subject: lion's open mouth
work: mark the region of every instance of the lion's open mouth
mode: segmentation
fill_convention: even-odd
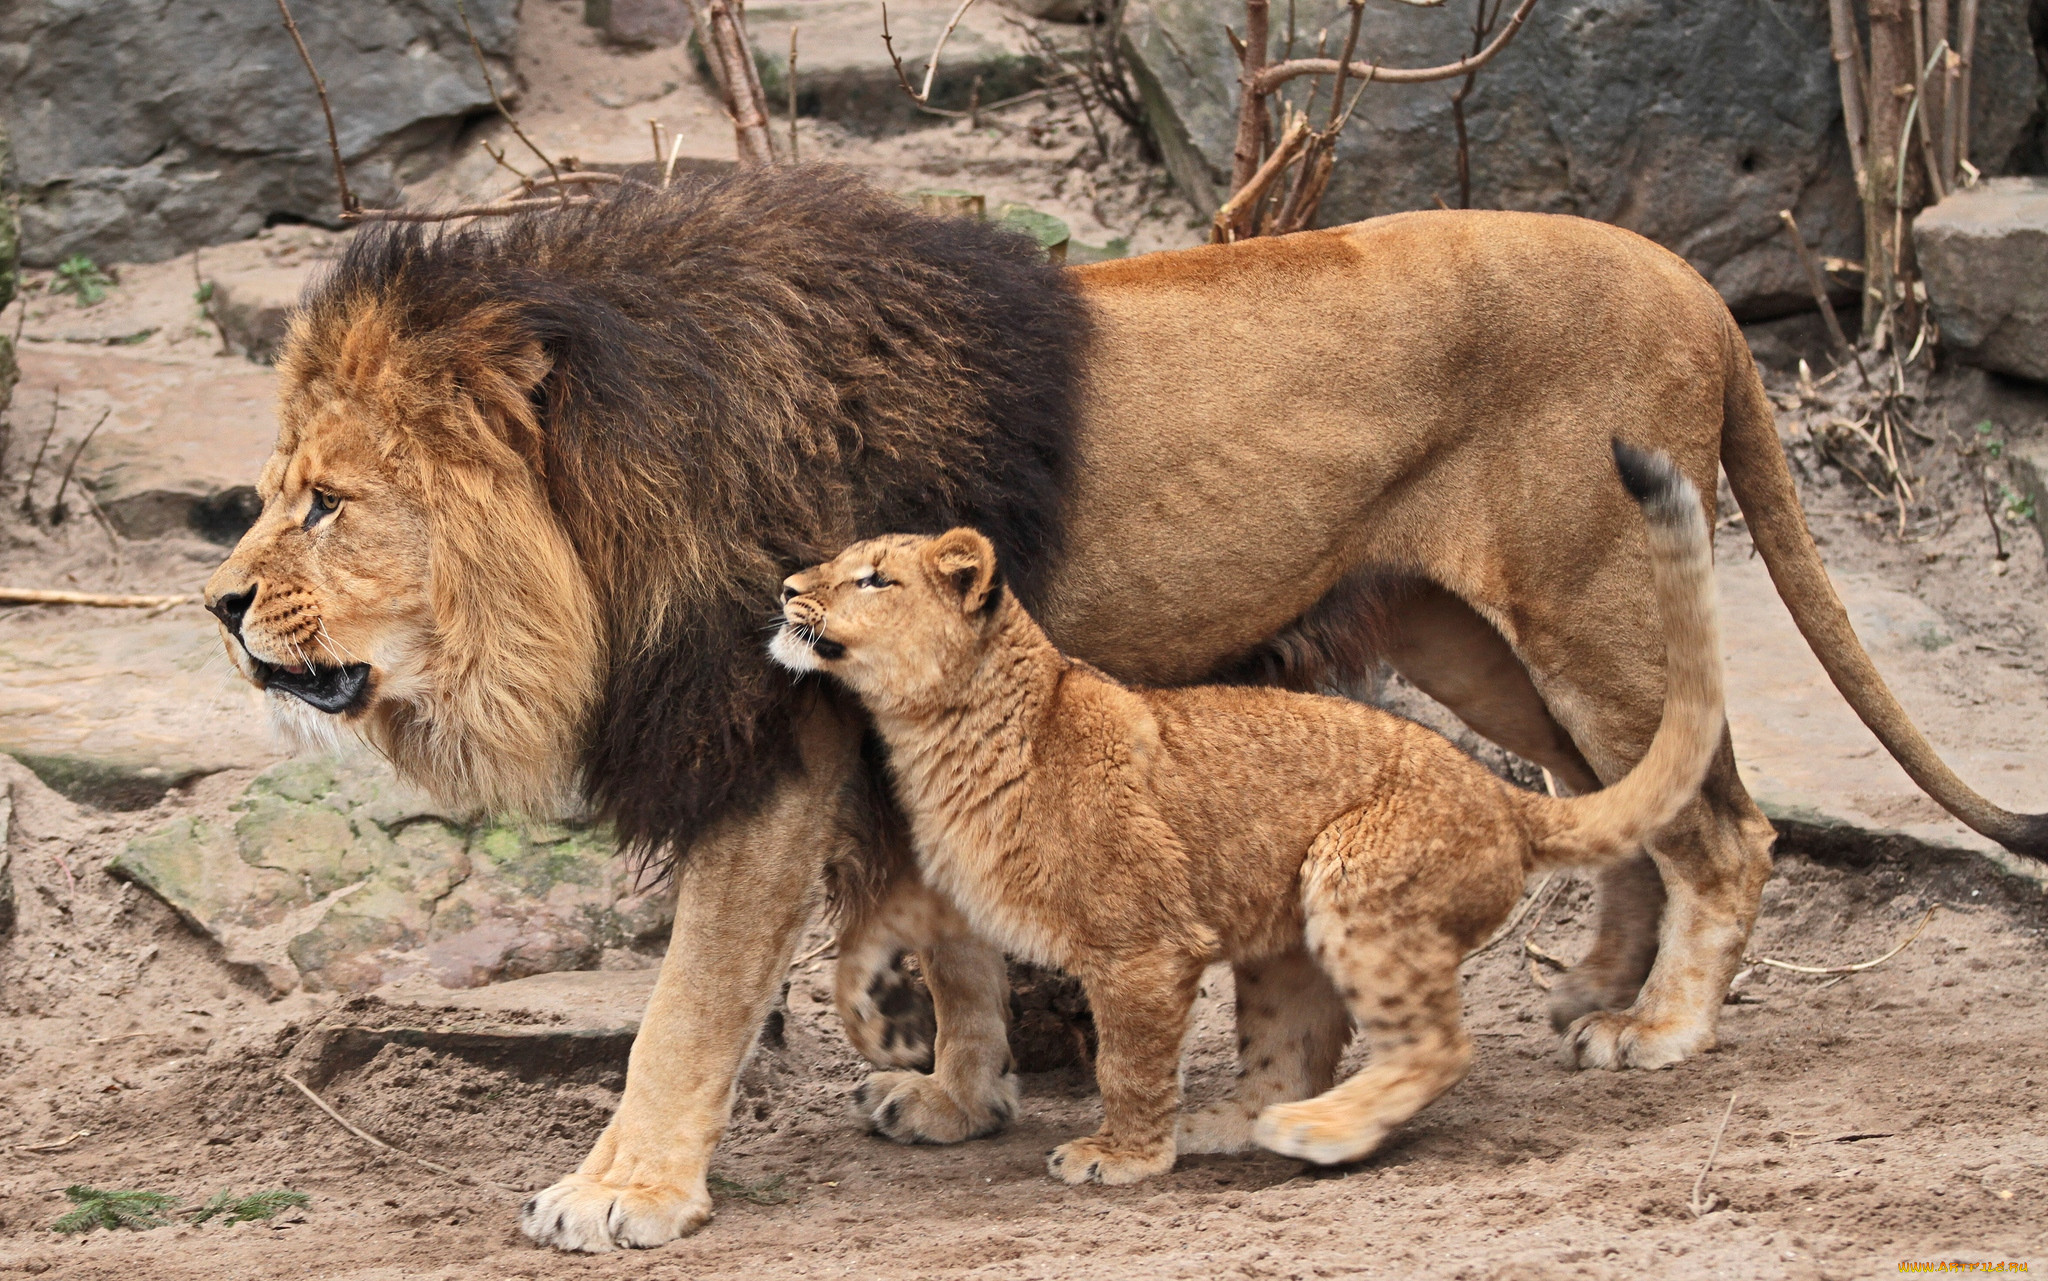
[[[252,657],[257,681],[261,687],[290,695],[325,713],[336,714],[350,710],[362,702],[368,688],[370,667],[361,663],[329,667],[310,665],[281,666]]]

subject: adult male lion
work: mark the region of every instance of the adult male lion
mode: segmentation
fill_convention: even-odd
[[[1356,676],[1382,656],[1480,731],[1583,791],[1625,771],[1649,742],[1662,704],[1662,654],[1639,519],[1611,475],[1610,438],[1667,452],[1705,494],[1723,465],[1781,593],[1850,703],[1933,797],[2012,849],[2048,848],[2048,821],[1996,809],[1949,773],[1897,706],[1858,645],[1812,547],[1744,341],[1715,293],[1676,257],[1625,231],[1567,218],[1497,213],[1401,215],[1341,229],[1052,272],[1001,232],[919,217],[842,173],[779,170],[457,231],[370,228],[305,300],[281,359],[280,442],[261,479],[264,513],[207,588],[232,656],[288,725],[316,740],[353,728],[413,780],[458,801],[543,809],[577,792],[643,854],[677,851],[677,922],[616,1115],[581,1169],[528,1203],[528,1234],[571,1249],[659,1245],[710,1217],[704,1174],[746,1056],[817,888],[829,881],[847,910],[842,981],[857,1043],[879,1060],[915,1059],[858,999],[893,948],[944,938],[924,953],[939,1025],[933,1073],[881,1073],[864,1092],[878,1127],[900,1140],[968,1138],[1006,1120],[1003,964],[904,873],[857,715],[771,671],[762,644],[781,576],[865,534],[975,524],[991,534],[1023,599],[1065,649],[1133,682],[1172,683],[1216,676],[1299,684]],[[1577,1062],[1612,1067],[1666,1065],[1712,1044],[1720,998],[1752,922],[1773,839],[1723,747],[1701,795],[1653,853],[1605,876],[1599,937],[1553,1009]],[[1287,975],[1239,973],[1240,1018],[1260,1018],[1260,990]]]

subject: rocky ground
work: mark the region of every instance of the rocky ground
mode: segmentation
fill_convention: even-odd
[[[900,1149],[856,1132],[844,1101],[862,1071],[829,1014],[829,950],[793,967],[782,1033],[749,1067],[719,1168],[720,1217],[703,1235],[652,1254],[585,1262],[529,1250],[511,1226],[518,1196],[574,1166],[609,1114],[665,916],[583,832],[498,828],[399,793],[374,764],[283,761],[198,610],[1,609],[0,888],[0,1274],[399,1278],[534,1276],[1472,1276],[1858,1276],[1944,1256],[2043,1261],[2048,1162],[2038,1111],[2045,907],[2040,868],[2004,862],[1919,795],[1844,708],[1789,624],[1729,505],[1718,533],[1732,722],[1747,781],[1786,834],[1751,955],[1823,967],[1904,951],[1873,969],[1815,976],[1758,964],[1739,982],[1720,1051],[1668,1073],[1576,1076],[1555,1064],[1541,990],[1586,941],[1590,896],[1577,880],[1539,886],[1519,930],[1468,964],[1467,1007],[1482,1050],[1470,1079],[1369,1163],[1322,1173],[1276,1158],[1197,1158],[1141,1189],[1069,1191],[1043,1177],[1044,1150],[1093,1122],[1092,1086],[1080,1067],[1026,1077],[1027,1112],[1008,1135],[956,1149]],[[0,326],[22,326],[24,381],[0,436],[0,586],[193,593],[247,515],[248,485],[269,446],[270,351],[281,304],[339,243],[319,228],[286,226],[166,263],[122,267],[106,301],[84,308],[40,277]],[[1960,772],[2001,802],[2048,809],[2048,562],[2034,524],[2048,467],[2048,395],[1960,368],[1912,371],[1901,437],[1912,493],[1902,504],[1853,430],[1874,408],[1851,372],[1831,377],[1811,322],[1752,327],[1812,521],[1861,634],[1909,710]],[[1201,223],[1123,133],[1096,134],[1072,107],[1033,100],[989,117],[906,132],[864,116],[801,122],[804,154],[861,165],[891,188],[962,187],[1062,217],[1086,255],[1191,244]],[[693,168],[724,164],[731,134],[677,50],[621,54],[600,45],[563,0],[529,0],[521,53],[529,133],[596,166],[644,162],[647,116],[664,120]],[[72,1184],[160,1190],[193,1207],[220,1190],[300,1189],[311,1201],[273,1221],[70,1235],[49,1232]],[[1229,1060],[1227,976],[1208,987],[1188,1074],[1195,1099],[1222,1088]],[[506,177],[480,150],[414,189],[418,201],[473,199]],[[445,1177],[351,1137],[282,1079],[304,1079],[355,1124],[452,1171]],[[826,66],[833,48],[810,17],[809,56]],[[1733,1094],[1713,1169],[1700,1175]]]

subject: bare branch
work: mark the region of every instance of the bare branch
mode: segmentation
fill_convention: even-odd
[[[790,29],[789,52],[785,78],[786,83],[789,124],[789,160],[791,164],[799,163],[798,120],[796,77],[798,58],[798,25],[793,23]]]
[[[1787,231],[1824,321],[1831,340],[1839,353],[1845,354],[1855,361],[1860,373],[1864,370],[1854,348],[1848,341],[1827,292],[1824,278],[1818,264],[1804,241],[1792,210],[1784,209],[1779,215]],[[1864,383],[1868,385],[1868,374],[1864,373]]]
[[[913,100],[921,104],[929,103],[941,54],[960,21],[975,0],[961,0],[943,29],[927,62],[921,90],[912,90],[899,55],[895,53],[888,25],[886,5],[883,6],[883,40],[893,64],[901,87]]]
[[[594,202],[595,197],[575,197],[565,195],[557,197],[519,199],[487,204],[463,206],[447,210],[359,209],[347,222],[376,222],[434,223],[473,217],[504,216],[538,210],[557,210],[581,207]]]
[[[1212,243],[1229,243],[1239,237],[1239,232],[1253,210],[1296,158],[1311,136],[1305,117],[1297,116],[1290,124],[1274,151],[1217,212],[1212,223]]]
[[[58,590],[26,589],[0,587],[0,604],[38,604],[67,605],[110,608],[157,608],[188,603],[198,603],[199,597],[195,595],[121,595]]]
[[[338,188],[342,212],[345,217],[357,208],[357,202],[348,185],[334,117],[323,80],[317,71],[291,12],[285,0],[276,0],[277,7],[301,58],[312,79],[323,111]]]
[[[1831,55],[1837,66],[1839,89],[1844,111],[1845,129],[1851,154],[1852,168],[1860,191],[1865,181],[1867,128],[1864,116],[1864,83],[1868,76],[1862,64],[1862,52],[1850,0],[1828,0],[1831,35]]]
[[[535,155],[549,171],[550,175],[559,179],[560,174],[557,166],[525,133],[502,99],[467,14],[464,0],[456,0],[456,7],[477,64],[481,71],[494,105],[514,133]]]
[[[1425,83],[1463,76],[1487,64],[1509,44],[1535,7],[1537,0],[1521,0],[1505,28],[1486,48],[1457,62],[1429,68],[1391,68],[1356,62],[1349,64],[1347,74],[1386,83]],[[1282,84],[1304,75],[1335,75],[1340,67],[1335,60],[1317,58],[1296,60],[1272,65],[1260,72],[1253,86],[1260,96],[1270,94]]]

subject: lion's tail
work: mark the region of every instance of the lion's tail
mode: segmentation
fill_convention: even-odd
[[[1726,323],[1727,375],[1721,460],[1751,535],[1777,589],[1798,628],[1845,701],[1919,787],[1967,826],[2014,852],[2048,859],[2048,814],[2022,814],[1999,807],[1976,792],[1947,766],[1897,701],[1856,636],[1813,542],[1776,431],[1772,410],[1741,333],[1731,318]]]
[[[1622,481],[1640,504],[1647,520],[1653,584],[1666,639],[1666,689],[1662,720],[1645,755],[1626,776],[1599,792],[1563,800],[1524,794],[1533,838],[1529,860],[1532,867],[1599,864],[1628,856],[1678,814],[1697,791],[1721,743],[1724,725],[1723,694],[1711,542],[1700,494],[1664,455],[1636,450],[1616,440],[1612,448]]]

